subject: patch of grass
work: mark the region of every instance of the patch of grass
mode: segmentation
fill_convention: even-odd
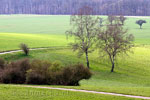
[[[143,44],[146,45],[144,44],[149,45],[150,43],[150,27],[149,29],[150,25],[149,20],[148,18],[128,18],[126,22],[125,27],[127,27],[129,31],[129,33],[133,34],[135,37],[135,43],[138,44]],[[143,24],[142,28],[143,26],[143,29],[139,29],[141,28],[136,24],[134,23],[138,20],[140,19],[143,19],[147,21],[147,23],[145,24]]]
[[[0,32],[5,33],[34,33],[38,34],[42,33],[47,34],[64,34],[65,32],[69,27],[70,21],[69,23],[70,19],[69,20],[70,16],[62,16],[52,15],[54,16],[50,15],[0,15]]]
[[[46,47],[50,47],[57,46],[55,47],[63,46],[67,46],[67,43],[72,40],[66,40],[66,36],[64,35],[55,35],[39,34],[27,34],[11,33],[13,34],[9,33],[0,33],[0,51],[4,51],[11,50],[20,49],[19,45],[22,43],[26,44],[30,47],[29,48]]]
[[[33,100],[142,100],[140,99],[136,99],[132,98],[122,97],[107,95],[96,94],[88,93],[77,92],[65,91],[56,90],[44,89],[31,88],[21,87],[14,86],[8,85],[0,85],[0,96],[2,100],[28,100],[26,99]]]

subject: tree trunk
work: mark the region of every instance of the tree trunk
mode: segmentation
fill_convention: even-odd
[[[90,68],[88,56],[88,52],[86,50],[86,55],[87,67]]]
[[[140,29],[142,29],[142,26],[140,24]]]
[[[112,67],[111,72],[114,72],[115,64],[115,57],[113,55],[112,62]]]
[[[112,67],[111,72],[114,72],[114,69],[115,65],[116,64],[112,63]]]

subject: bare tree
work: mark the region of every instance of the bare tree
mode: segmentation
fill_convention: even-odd
[[[127,18],[121,15],[122,16],[119,16],[120,21],[123,26],[124,24],[124,23]]]
[[[141,27],[139,28],[142,29],[142,25],[147,22],[144,20],[137,20],[136,23],[137,24]]]
[[[103,25],[104,19],[102,18],[98,19],[100,20],[100,27],[104,26]]]
[[[114,24],[111,23],[111,21],[109,25],[108,25],[103,29],[99,32],[98,38],[99,42],[97,43],[97,47],[99,47],[100,51],[104,51],[107,56],[108,54],[108,56],[110,60],[112,65],[111,72],[114,72],[115,65],[115,61],[116,61],[118,55],[122,53],[127,53],[127,51],[129,51],[132,46],[133,48],[133,43],[132,43],[134,39],[133,35],[131,34],[127,34],[127,29],[124,29],[122,25],[120,25],[120,22],[116,19],[115,21],[114,19]]]
[[[114,21],[117,17],[112,15],[109,15],[108,18],[108,20],[110,23],[112,25]]]
[[[71,45],[73,50],[78,52],[79,57],[83,55],[84,53],[86,57],[87,67],[90,68],[89,59],[88,54],[95,50],[93,49],[95,48],[93,48],[96,41],[96,37],[98,33],[97,29],[95,28],[99,27],[99,18],[91,15],[93,12],[91,8],[84,6],[86,7],[84,7],[80,9],[78,14],[74,15],[71,16],[71,23],[72,27],[71,30],[70,30],[66,32],[67,36],[73,36],[75,40],[74,43],[69,44]]]

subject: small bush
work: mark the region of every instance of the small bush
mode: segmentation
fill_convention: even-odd
[[[80,64],[76,64],[78,65],[73,65],[66,67],[65,67],[59,71],[55,72],[56,73],[52,72],[50,75],[50,77],[48,82],[50,82],[47,84],[54,85],[66,85],[77,86],[79,85],[79,81],[83,79],[88,79],[90,78],[92,74],[88,68],[84,67],[84,65]]]
[[[20,84],[24,83],[24,78],[19,70],[17,70],[14,68],[9,68],[11,69],[7,69],[3,71],[2,76],[2,82],[4,83],[8,83],[6,84],[10,83],[13,83]]]
[[[26,79],[26,83],[29,84],[47,84],[47,80],[49,75],[48,74],[50,66],[52,66],[52,63],[48,61],[37,60],[33,60],[31,64],[31,69],[27,72]]]
[[[58,61],[54,61],[49,69],[50,71],[55,72],[56,72],[62,69],[61,62]]]
[[[60,82],[62,86],[63,85],[69,85],[70,84],[72,79],[74,76],[74,71],[73,67],[67,67],[63,69],[62,72],[61,77],[62,75],[61,79],[62,78]]]
[[[26,80],[26,73],[28,69],[29,71],[30,65],[29,60],[27,59],[22,59],[24,60],[19,60],[14,62],[8,63],[10,64],[5,65],[5,67],[2,71],[1,80],[3,83],[12,83],[21,84],[25,82]]]
[[[22,49],[23,51],[24,52],[27,57],[29,53],[29,49],[27,45],[25,44],[20,44],[21,51]]]
[[[35,71],[31,70],[30,69],[27,73],[26,82],[28,84],[40,84],[38,85],[42,84],[46,84],[46,80],[44,76],[40,74]]]
[[[64,68],[63,73],[63,79],[65,80],[65,84],[63,85],[79,85],[79,81],[83,79],[89,79],[92,75],[92,74],[88,68],[87,67],[83,67],[85,66],[81,64],[76,64],[78,65],[75,65]]]
[[[18,67],[20,68],[21,72],[23,72],[25,75],[28,69],[29,70],[31,66],[30,61],[28,58],[24,58],[26,59],[19,60],[18,63],[19,66]]]

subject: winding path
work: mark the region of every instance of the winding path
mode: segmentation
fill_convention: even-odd
[[[132,98],[141,99],[150,100],[150,97],[139,96],[129,95],[122,94],[116,93],[100,92],[95,91],[83,90],[73,89],[59,88],[48,87],[38,86],[27,86],[15,85],[18,86],[25,87],[36,88],[49,89],[58,90],[69,91],[80,92],[89,93],[102,94],[107,95],[120,96]]]
[[[69,48],[66,46],[67,47],[63,46],[53,46],[51,47],[45,47],[41,48],[43,47],[39,48],[31,48],[28,50],[39,50],[46,49],[50,49],[57,48],[55,49],[62,48],[60,49],[65,48]],[[0,55],[7,54],[16,53],[17,52],[21,52],[23,50],[11,50],[9,51],[4,51],[0,52]]]
[[[13,53],[20,52],[23,50],[11,50],[13,51],[8,51],[0,52],[0,55]],[[38,50],[45,49],[49,49],[47,48],[34,48],[32,49],[28,49],[31,50]]]

